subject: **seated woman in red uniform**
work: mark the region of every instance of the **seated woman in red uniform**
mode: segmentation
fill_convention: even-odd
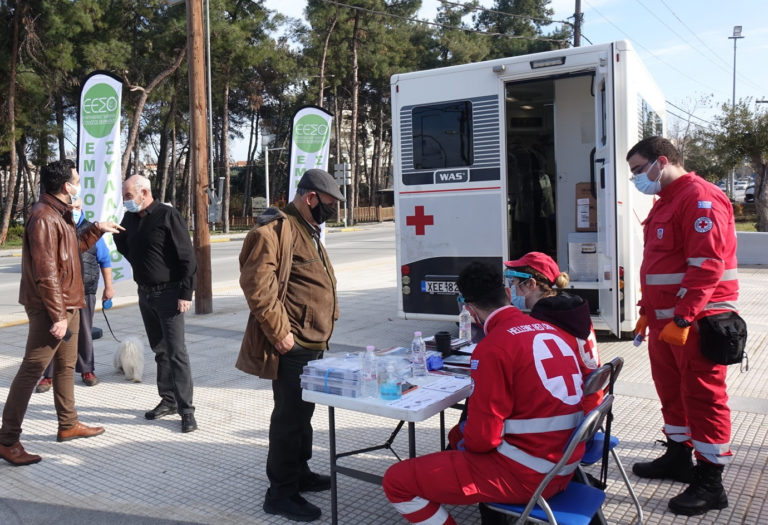
[[[595,334],[591,320],[589,303],[582,298],[564,291],[569,282],[568,273],[561,272],[556,262],[549,256],[540,252],[530,252],[519,259],[505,262],[505,276],[510,287],[518,297],[523,297],[531,316],[537,319],[551,323],[572,335],[576,338],[579,350],[577,355],[584,378],[601,365],[597,349]],[[587,413],[602,403],[603,391],[584,397],[584,411]]]

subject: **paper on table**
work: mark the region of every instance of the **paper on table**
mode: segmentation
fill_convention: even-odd
[[[450,394],[464,388],[472,381],[466,377],[444,376],[422,387],[423,389],[434,390]]]
[[[449,364],[465,366],[470,366],[471,355],[456,354],[443,358],[444,364]]]
[[[468,354],[472,354],[476,346],[476,343],[474,343],[461,347],[455,351],[459,352],[457,353]]]
[[[383,349],[376,352],[377,355],[407,355],[410,351],[410,349],[405,347],[392,347]]]
[[[408,410],[412,410],[416,411],[439,401],[449,394],[445,392],[420,387],[410,392],[409,392],[399,399],[388,402],[387,405]]]

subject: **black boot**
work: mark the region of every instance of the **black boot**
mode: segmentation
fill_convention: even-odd
[[[723,465],[717,465],[698,459],[694,472],[694,481],[681,494],[671,499],[668,505],[670,510],[674,513],[689,516],[699,515],[713,509],[718,510],[726,508],[728,504],[727,496],[722,484],[722,477]]]
[[[632,466],[634,474],[641,478],[658,479],[669,479],[686,483],[691,483],[693,479],[692,447],[686,444],[668,440],[666,444],[667,449],[664,455],[650,462],[636,463]]]

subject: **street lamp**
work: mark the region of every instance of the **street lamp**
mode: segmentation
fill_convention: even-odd
[[[732,39],[734,44],[733,74],[732,89],[732,114],[735,118],[735,103],[736,81],[736,60],[737,40],[743,38],[742,34],[742,26],[738,25],[733,27],[733,34],[727,39]],[[734,187],[735,169],[732,169],[730,176],[730,197],[734,198]]]

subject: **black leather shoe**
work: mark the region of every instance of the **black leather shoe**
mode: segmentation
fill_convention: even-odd
[[[268,489],[263,506],[263,510],[268,514],[280,515],[289,519],[302,522],[308,522],[317,520],[321,515],[321,509],[304,499],[299,493],[292,496],[278,499],[271,498],[269,489]]]
[[[145,413],[145,418],[149,420],[159,419],[168,415],[174,414],[178,411],[176,406],[169,405],[164,402],[161,402],[153,409]]]
[[[299,484],[299,492],[318,492],[330,490],[331,486],[331,480],[330,476],[310,472],[310,473],[300,479]]]
[[[192,432],[198,429],[198,427],[193,413],[187,413],[181,415],[182,421],[181,426],[182,424],[182,432],[187,433]]]

